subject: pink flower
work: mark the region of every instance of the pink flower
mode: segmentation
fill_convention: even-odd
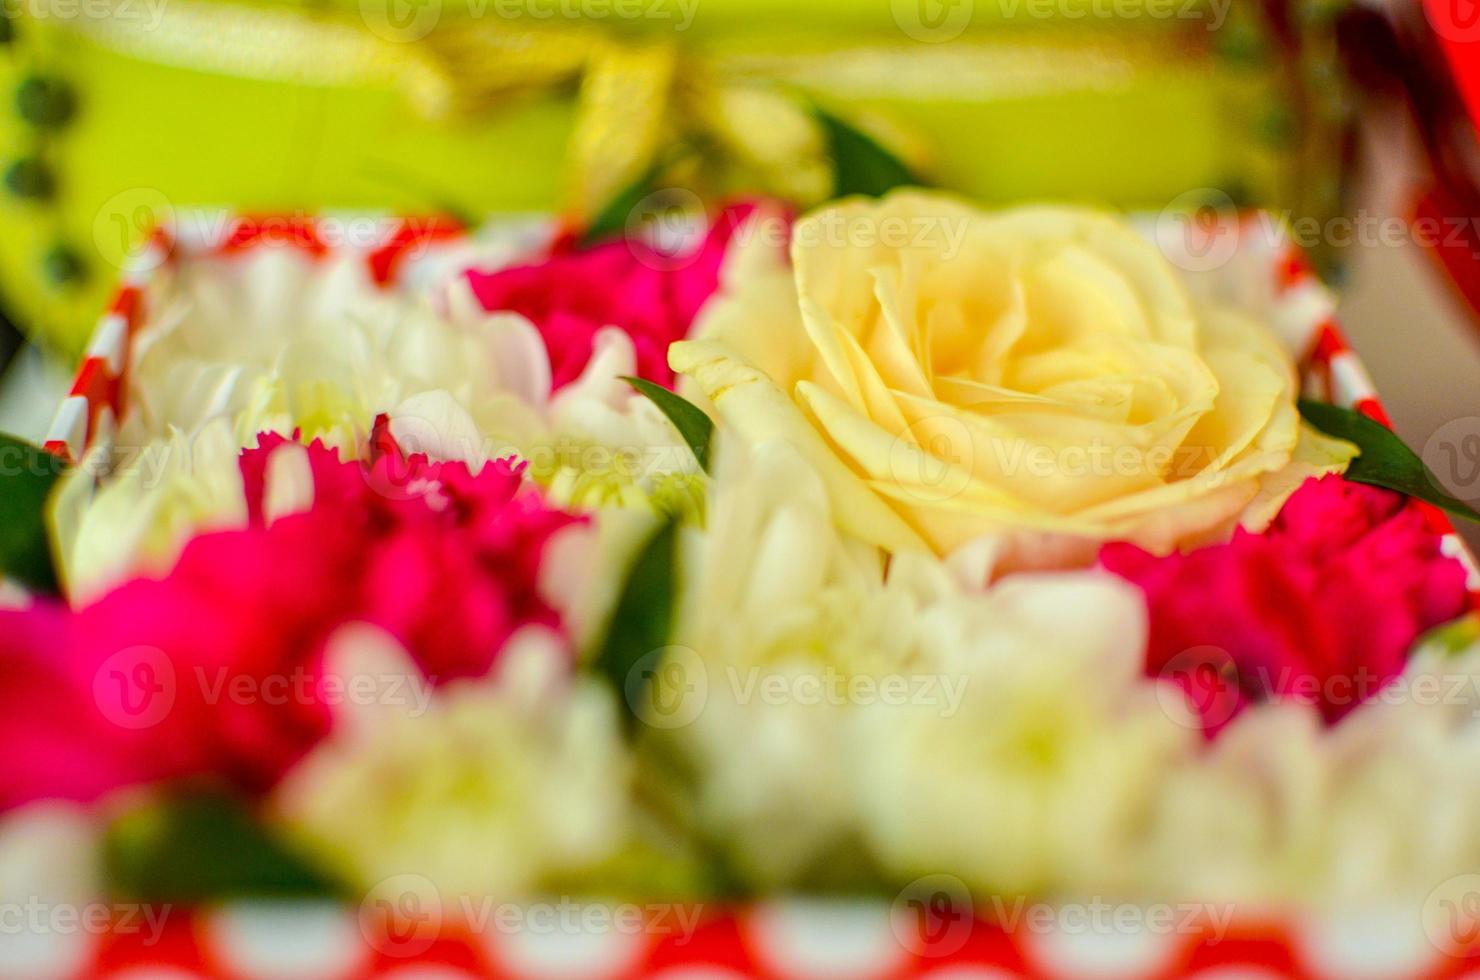
[[[373,463],[343,462],[320,443],[308,448],[316,495],[311,509],[264,524],[260,510],[265,459],[283,440],[271,436],[241,458],[252,518],[248,528],[204,535],[191,540],[167,577],[131,580],[75,614],[48,604],[0,614],[0,734],[12,761],[0,773],[0,810],[40,797],[90,799],[119,786],[197,774],[216,775],[251,791],[266,788],[331,729],[334,714],[322,688],[324,646],[336,629],[351,621],[376,624],[398,638],[433,683],[486,673],[511,635],[526,624],[560,629],[559,616],[537,592],[538,574],[550,537],[579,519],[546,506],[508,462],[491,463],[475,474],[460,463],[432,463],[387,446],[383,425],[379,431],[383,451]]]
[[[579,250],[561,246],[542,262],[488,273],[468,272],[472,289],[485,310],[516,312],[532,322],[543,337],[551,358],[553,386],[556,390],[578,378],[591,357],[596,331],[612,325],[624,331],[634,342],[638,376],[669,387],[673,381],[666,357],[669,345],[686,337],[702,306],[718,288],[721,266],[732,236],[754,209],[750,205],[725,210],[695,253],[677,257],[657,254],[638,242],[617,241]]]
[[[1440,552],[1440,537],[1428,528],[1421,511],[1396,494],[1332,477],[1308,481],[1288,502],[1265,535],[1238,531],[1229,543],[1160,559],[1124,542],[1105,546],[1100,556],[1101,565],[1142,588],[1152,617],[1146,672],[1181,683],[1200,713],[1208,735],[1216,734],[1244,705],[1275,697],[1311,702],[1331,724],[1374,695],[1403,670],[1410,649],[1421,633],[1463,615],[1469,603],[1464,566]]]

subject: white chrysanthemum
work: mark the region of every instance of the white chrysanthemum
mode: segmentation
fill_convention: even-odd
[[[1093,893],[1112,884],[1123,871],[1124,855],[1150,804],[1160,770],[1189,747],[1194,736],[1185,719],[1169,714],[1140,675],[1146,626],[1139,595],[1119,580],[1095,572],[1011,577],[989,591],[946,598],[922,612],[915,641],[964,692],[957,703],[915,699],[900,705],[873,703],[860,710],[855,747],[861,822],[870,845],[893,878],[905,881],[929,874],[952,873],[980,893]]]
[[[1329,731],[1310,707],[1291,703],[1261,706],[1240,716],[1204,754],[1185,763],[1169,776],[1150,830],[1143,886],[1155,894],[1263,902],[1349,903],[1411,901],[1419,904],[1445,879],[1480,866],[1480,702],[1480,647],[1458,656],[1433,648],[1418,652],[1403,677]]]
[[[1140,674],[1145,626],[1140,597],[1117,579],[1089,573],[1019,577],[983,592],[985,555],[962,554],[948,564],[923,554],[896,555],[885,576],[878,551],[839,535],[820,481],[798,455],[781,444],[763,444],[747,459],[729,442],[723,445],[708,531],[690,542],[686,593],[674,650],[657,676],[655,702],[668,708],[648,719],[690,755],[701,832],[718,843],[741,879],[769,889],[834,879],[845,863],[856,872],[865,849],[894,880],[949,870],[983,891],[1029,890],[1083,881],[1117,860],[1150,796],[1157,767],[1192,741],[1191,727],[1164,712]]]
[[[631,502],[665,474],[692,470],[663,415],[618,379],[637,373],[632,341],[615,326],[599,333],[582,377],[553,394],[550,358],[539,331],[520,315],[482,311],[463,276],[408,292],[383,291],[370,282],[363,256],[350,251],[315,261],[292,249],[267,248],[236,257],[230,264],[207,264],[176,284],[176,300],[140,330],[131,375],[131,405],[116,443],[127,453],[177,428],[190,437],[213,418],[226,416],[243,446],[264,430],[321,440],[348,456],[360,456],[376,416],[390,415],[395,433],[417,451],[473,463],[515,454],[529,460],[541,482],[556,485],[557,497],[578,502]],[[512,244],[493,266],[519,258]]]
[[[577,380],[552,394],[550,356],[537,329],[520,315],[481,312],[463,278],[411,296],[378,290],[367,281],[362,258],[348,256],[319,265],[292,250],[262,249],[220,267],[208,264],[179,285],[177,302],[144,327],[136,342],[128,413],[114,443],[115,467],[92,493],[96,459],[81,469],[55,516],[56,533],[69,579],[89,594],[130,572],[167,565],[193,530],[239,525],[246,517],[235,455],[265,431],[322,441],[347,458],[364,457],[376,417],[388,415],[392,433],[406,450],[477,467],[496,458],[520,457],[554,505],[582,509],[617,506],[646,510],[697,511],[702,492],[696,461],[662,411],[619,379],[636,371],[631,338],[615,327],[599,332],[588,367]]]
[[[102,448],[90,454],[64,476],[49,508],[63,582],[73,605],[83,605],[133,574],[164,574],[173,564],[183,547],[195,534],[246,526],[247,508],[239,460],[240,448],[225,418],[215,418],[191,438],[176,429],[142,449],[100,483],[95,480]],[[305,449],[297,444],[286,444],[273,451],[265,468],[263,511],[267,520],[309,507],[313,498],[313,482]]]
[[[568,675],[569,654],[547,633],[534,628],[515,636],[489,678],[451,683],[428,697],[377,698],[375,704],[346,704],[333,734],[287,775],[273,795],[273,808],[283,827],[352,882],[367,888],[391,876],[414,873],[432,881],[446,902],[462,896],[521,897],[556,879],[579,874],[615,854],[627,835],[629,767],[612,699],[604,688]],[[348,691],[355,677],[419,677],[393,639],[368,627],[351,627],[337,635],[328,654],[330,667],[345,677]],[[384,692],[407,687],[381,683],[366,686]]]
[[[176,428],[134,454],[99,487],[93,488],[98,458],[91,455],[66,475],[53,512],[62,574],[73,602],[84,603],[133,572],[167,569],[190,536],[203,530],[239,526],[246,523],[247,510],[239,464],[239,446],[224,418],[207,423],[191,438]]]
[[[764,888],[777,888],[822,873],[848,843],[853,802],[841,761],[848,753],[843,711],[762,695],[776,680],[788,684],[831,668],[847,672],[884,662],[904,649],[910,611],[902,604],[890,611],[877,599],[882,585],[882,563],[875,548],[846,545],[833,525],[826,497],[817,478],[796,454],[783,445],[763,445],[748,453],[739,443],[721,439],[706,531],[686,539],[682,566],[686,571],[673,647],[659,672],[648,721],[672,737],[665,741],[687,759],[693,772],[699,834],[713,840],[741,879]]]

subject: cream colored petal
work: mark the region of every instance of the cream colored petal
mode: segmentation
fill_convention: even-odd
[[[1069,245],[1042,262],[1028,266],[1023,273],[1029,325],[1020,345],[1026,351],[1036,351],[1072,343],[1088,337],[1115,335],[1144,340],[1154,339],[1152,329],[1139,298],[1121,272],[1082,248]]]
[[[893,551],[925,548],[921,539],[842,462],[782,390],[770,378],[753,367],[725,345],[710,341],[689,341],[671,345],[668,358],[672,369],[693,379],[712,402],[726,424],[755,446],[775,439],[790,444],[817,470],[825,485],[840,526],[850,534]]]
[[[854,470],[873,481],[897,482],[903,486],[929,488],[920,499],[927,500],[935,496],[956,496],[970,488],[979,496],[999,499],[1003,506],[1011,506],[1011,498],[973,476],[978,458],[965,429],[945,427],[924,433],[925,426],[918,426],[907,435],[897,436],[880,428],[870,419],[856,412],[845,402],[818,386],[803,382],[797,388],[798,399],[827,437],[853,465]]]
[[[1208,458],[1210,468],[1223,469],[1265,434],[1283,405],[1289,407],[1290,392],[1284,377],[1257,358],[1236,350],[1224,348],[1210,352],[1205,359],[1219,380],[1220,392],[1211,411],[1203,415],[1186,437],[1182,448],[1199,450]]]
[[[593,341],[592,356],[578,378],[555,394],[551,401],[553,414],[558,418],[564,405],[573,401],[595,401],[614,407],[621,405],[632,393],[631,385],[620,379],[637,375],[636,354],[631,337],[618,327],[605,327],[597,331]]]
[[[439,390],[416,394],[397,405],[389,414],[390,431],[400,446],[409,454],[425,454],[430,460],[462,462],[475,469],[487,461],[490,448],[472,417],[448,392]]]
[[[269,525],[282,517],[310,510],[314,499],[314,478],[307,450],[301,443],[285,443],[272,451],[265,470],[262,508],[264,521]]]
[[[1289,464],[1266,475],[1260,480],[1258,493],[1239,516],[1238,524],[1255,532],[1262,532],[1277,515],[1288,499],[1306,480],[1344,471],[1361,451],[1352,444],[1328,436],[1308,426],[1301,424],[1299,439]]]
[[[874,272],[874,288],[879,307],[879,316],[867,342],[868,356],[888,386],[909,391],[922,397],[930,394],[930,384],[920,361],[914,340],[919,331],[912,313],[907,312],[901,298],[901,270],[882,266]]]
[[[543,339],[537,328],[522,316],[506,313],[486,317],[476,329],[483,334],[491,380],[500,388],[517,395],[530,405],[542,405],[550,395],[552,380],[550,358]]]
[[[1105,540],[1128,540],[1155,554],[1165,555],[1185,546],[1194,546],[1216,540],[1224,527],[1250,502],[1258,487],[1251,480],[1218,487],[1212,491],[1154,502],[1155,491],[1144,495],[1139,502],[1148,505],[1138,510],[1127,508],[1124,518],[1105,520],[1100,533]]]
[[[726,344],[743,360],[758,367],[786,391],[803,377],[813,377],[818,368],[817,356],[802,322],[793,274],[784,254],[759,237],[733,245],[726,259],[721,291],[704,306],[689,335],[696,340],[713,340]]]
[[[1136,290],[1142,299],[1156,339],[1163,343],[1190,348],[1196,347],[1196,317],[1187,289],[1172,267],[1154,246],[1118,217],[1082,208],[1044,207],[1025,207],[1010,210],[993,217],[995,234],[1056,246],[1070,239],[1113,266]]]
[[[906,426],[905,420],[893,397],[891,386],[855,338],[851,335],[840,331],[837,338],[859,387],[859,400],[854,403],[855,409],[866,414],[878,424],[893,433],[902,434]]]
[[[1153,440],[1162,434],[1155,430],[1067,414],[1025,412],[989,416],[898,394],[898,401],[908,417],[911,441],[966,474],[954,478],[956,487],[989,487],[1000,499],[1018,501],[1017,507],[1024,511],[1067,514],[1159,485],[1162,473],[1158,445]],[[897,479],[922,470],[897,464],[892,475]],[[922,472],[934,474],[934,466]]]

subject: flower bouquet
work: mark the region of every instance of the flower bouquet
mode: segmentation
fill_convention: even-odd
[[[185,214],[153,234],[104,319],[45,451],[7,444],[7,605],[0,617],[0,704],[9,759],[0,774],[0,911],[4,975],[100,975],[162,965],[212,976],[364,976],[420,961],[460,976],[636,976],[706,967],[711,975],[910,976],[953,967],[1029,975],[1162,975],[1254,963],[1269,972],[1428,974],[1471,952],[1480,918],[1480,796],[1472,565],[1441,512],[1468,514],[1386,430],[1364,374],[1331,320],[1331,299],[1261,214],[1213,225],[1052,206],[988,212],[944,194],[905,189],[797,215],[761,200],[595,242],[545,220],[500,221],[473,233],[439,222]]]

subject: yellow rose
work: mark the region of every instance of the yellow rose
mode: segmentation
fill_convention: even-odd
[[[942,554],[983,535],[1000,534],[1012,562],[1036,564],[1085,560],[1104,539],[1131,540],[1158,552],[1226,529],[1254,504],[1266,520],[1303,473],[1338,467],[1350,454],[1308,435],[1303,441],[1292,360],[1265,326],[1245,313],[1196,306],[1177,270],[1127,224],[1106,213],[1067,207],[1037,207],[989,213],[937,194],[909,190],[878,201],[854,200],[812,213],[794,227],[790,261],[756,235],[731,258],[723,290],[705,311],[694,340],[672,346],[669,362],[709,399],[722,421],[751,443],[782,439],[799,449],[823,475],[843,529],[892,550],[928,547]],[[1323,466],[1302,463],[1306,447],[1321,451]]]

